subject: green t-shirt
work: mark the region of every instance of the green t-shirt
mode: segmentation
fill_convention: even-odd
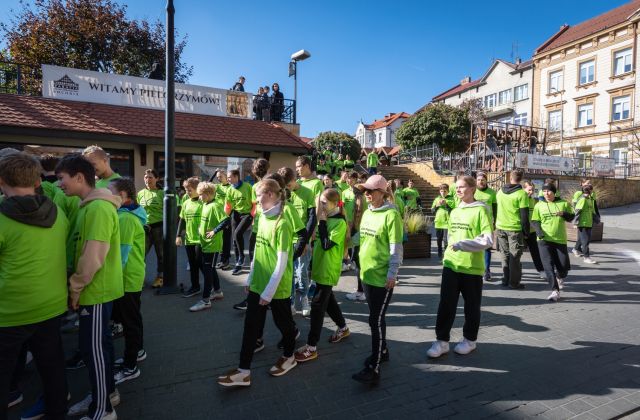
[[[379,158],[377,154],[374,152],[372,152],[367,155],[367,167],[370,168],[375,168],[377,167],[379,162]]]
[[[573,206],[575,206],[580,198],[582,195],[583,197],[583,193],[580,189],[580,191],[576,191],[573,196],[572,201]],[[590,196],[593,200],[597,200],[596,192],[594,191],[593,190]]]
[[[341,195],[342,196],[343,206],[347,222],[349,223],[353,222],[354,218],[355,206],[355,194],[352,188],[353,187],[349,187],[343,191]]]
[[[359,255],[360,261],[362,282],[373,286],[384,287],[387,280],[387,274],[389,267],[388,263],[390,258],[390,244],[402,244],[403,234],[403,223],[399,213],[394,207],[382,210],[374,211],[369,209],[364,212],[361,220],[360,229],[360,251]]]
[[[262,214],[256,238],[256,244],[254,253],[253,270],[251,274],[250,290],[258,294],[262,294],[266,287],[276,267],[278,252],[288,252],[288,259],[285,271],[272,298],[275,299],[283,299],[291,297],[293,267],[292,236],[292,227],[290,223],[284,215],[269,217]]]
[[[338,192],[341,193],[347,189],[351,188],[350,187],[348,183],[343,181],[338,180],[338,181],[335,182],[335,186]]]
[[[330,171],[330,167],[329,163],[326,162],[322,163],[318,162],[316,165],[316,173],[320,175],[322,175],[326,174]]]
[[[570,205],[564,200],[556,198],[553,202],[540,201],[535,205],[532,217],[532,220],[540,222],[544,237],[537,239],[560,244],[567,244],[567,239],[566,232],[565,221],[561,216],[557,216],[556,213],[561,211],[568,212],[572,212]]]
[[[125,292],[138,292],[142,290],[145,277],[146,264],[145,263],[145,234],[142,220],[132,212],[123,208],[119,208],[118,214],[120,233],[120,237],[121,259],[125,257],[124,253],[128,250],[126,261],[122,269],[122,273]]]
[[[143,207],[148,216],[147,223],[149,225],[164,221],[163,220],[163,206],[164,194],[163,190],[159,189],[151,190],[146,188],[141,190],[137,194],[137,200],[141,207]]]
[[[298,182],[301,186],[305,187],[310,190],[313,194],[314,202],[315,203],[315,199],[321,194],[324,189],[323,182],[316,178],[310,178],[305,180],[299,179]]]
[[[519,189],[509,194],[505,194],[501,189],[496,195],[497,207],[496,228],[500,230],[517,232],[522,229],[521,222],[520,209],[528,209],[529,205],[529,198],[526,192],[522,189]]]
[[[223,209],[225,205],[227,200],[226,199],[228,192],[229,188],[233,187],[229,184],[216,184],[216,188],[215,201],[221,205]]]
[[[212,231],[222,222],[229,217],[224,211],[224,209],[221,204],[214,200],[202,204],[200,223],[198,230],[200,244],[204,253],[214,253],[222,251],[223,240],[222,231],[218,232],[211,238],[206,238],[206,233]]]
[[[437,229],[448,229],[449,219],[449,214],[450,210],[454,208],[455,204],[453,198],[449,196],[443,197],[439,196],[434,199],[431,208],[433,209],[437,209],[435,214],[434,221],[434,227]],[[441,205],[440,203],[441,199],[445,201],[445,203]]]
[[[78,196],[66,196],[56,183],[51,183],[47,181],[42,181],[41,185],[43,190],[44,195],[51,199],[65,214],[70,226],[73,226],[79,208],[80,200]]]
[[[496,203],[497,203],[496,199],[496,195],[497,195],[496,191],[491,188],[487,187],[484,191],[477,188],[474,195],[475,200],[484,202],[490,209]]]
[[[456,207],[452,210],[449,216],[448,239],[449,246],[463,240],[473,239],[483,234],[492,235],[492,229],[491,221],[487,213],[485,205],[480,204],[473,206]],[[475,275],[483,275],[485,271],[484,250],[476,252],[454,251],[449,247],[445,251],[443,262],[444,266],[456,272],[461,273]]]
[[[297,243],[299,237],[295,234],[299,231],[306,228],[306,225],[302,221],[295,207],[291,203],[287,202],[283,210],[283,215],[288,219],[292,226],[293,238],[293,244]],[[253,221],[252,230],[253,233],[257,234],[259,227],[259,220],[262,213],[262,208],[258,205],[256,209],[256,213]]]
[[[539,200],[531,196],[530,198],[529,196],[529,220],[532,221],[533,214],[533,210],[534,210],[536,204]],[[530,223],[530,233],[535,231],[533,224]]]
[[[595,213],[595,203],[594,198],[590,197],[585,197],[583,196],[578,198],[575,208],[576,211],[580,210],[578,221],[578,227],[584,227],[589,228],[593,227],[593,216]]]
[[[404,216],[406,204],[404,200],[403,195],[401,192],[397,191],[394,194],[395,204],[402,218]]]
[[[231,206],[233,210],[241,214],[247,214],[251,212],[252,206],[252,202],[251,198],[252,194],[252,188],[250,184],[244,181],[238,188],[231,186],[227,191],[226,200]]]
[[[334,169],[335,167],[336,172],[341,172],[344,167],[344,162],[341,160],[335,160],[333,163]]]
[[[329,217],[326,221],[329,240],[336,244],[328,250],[323,249],[320,242],[319,234],[316,234],[316,238],[313,249],[311,279],[315,281],[319,284],[334,286],[338,284],[341,272],[347,229],[346,221],[341,217]]]
[[[403,189],[403,194],[405,202],[407,208],[411,210],[416,210],[418,207],[417,203],[417,199],[419,196],[419,192],[414,188],[410,188],[408,187]]]
[[[202,202],[197,197],[185,201],[181,208],[179,217],[185,221],[185,245],[200,245],[200,240],[198,230],[199,230],[202,212]]]
[[[72,235],[74,240],[73,251],[74,258],[72,269],[75,272],[80,257],[87,241],[97,241],[109,244],[109,250],[102,266],[95,274],[92,280],[83,290],[80,295],[79,304],[86,306],[110,302],[122,296],[124,292],[122,270],[122,264],[120,248],[120,233],[119,222],[116,208],[111,202],[101,199],[91,200],[79,209]]]
[[[343,164],[346,169],[350,169],[354,168],[355,164],[353,160],[347,159],[346,158],[343,162]]]
[[[112,175],[107,178],[101,179],[97,179],[95,184],[95,188],[108,188],[109,183],[113,180],[121,178],[120,174],[114,172]]]
[[[67,310],[66,240],[69,227],[67,219],[63,212],[58,208],[57,217],[52,227],[46,228],[20,223],[0,213],[0,327],[11,327],[38,323],[59,316]]]
[[[316,208],[316,203],[314,193],[306,187],[301,185],[296,190],[292,190],[289,200],[289,204],[290,202],[296,210],[302,222],[306,226],[308,219],[308,208]]]

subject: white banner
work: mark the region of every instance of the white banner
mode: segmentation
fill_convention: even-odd
[[[166,102],[165,81],[83,70],[47,65],[42,65],[43,83],[43,96],[51,98],[149,109],[164,110]],[[252,118],[252,103],[253,95],[249,93],[175,83],[175,111],[179,112],[219,116],[246,118]]]
[[[552,156],[535,154],[517,153],[515,165],[519,168],[526,169],[551,170],[558,171],[572,171],[572,164],[571,159],[558,156]]]
[[[592,167],[594,176],[615,176],[615,160],[611,158],[594,157],[592,162],[593,166]]]

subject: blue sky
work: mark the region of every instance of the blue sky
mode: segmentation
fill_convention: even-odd
[[[190,83],[225,88],[232,86],[239,75],[245,75],[247,89],[254,92],[258,86],[278,82],[286,98],[293,98],[293,79],[287,78],[287,67],[291,53],[304,48],[311,52],[312,57],[299,65],[298,90],[299,107],[298,114],[302,135],[312,137],[323,130],[344,131],[353,134],[359,120],[370,122],[390,112],[414,112],[437,94],[456,84],[467,75],[476,78],[482,75],[494,58],[511,59],[512,45],[517,44],[518,56],[528,60],[535,48],[557,31],[563,23],[576,24],[625,3],[625,0],[539,0],[533,3],[498,0],[480,2],[465,0],[440,2],[407,0],[402,2],[353,0],[313,2],[301,1],[234,1],[176,0],[176,28],[183,34],[188,34],[188,45],[184,54],[185,61],[195,67]],[[130,0],[125,2],[130,18],[154,20],[165,18],[166,1]],[[19,7],[19,0],[1,0],[0,19],[6,20],[10,9]]]

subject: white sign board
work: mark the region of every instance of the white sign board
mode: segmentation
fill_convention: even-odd
[[[42,65],[43,83],[43,96],[50,98],[114,105],[160,110],[164,110],[166,102],[165,81],[157,80],[47,65]],[[175,83],[175,108],[176,112],[229,117],[252,118],[252,102],[253,96],[249,93]]]
[[[593,176],[615,176],[615,160],[611,158],[594,157],[592,162]]]
[[[552,156],[535,154],[517,153],[515,165],[519,168],[526,169],[551,170],[558,171],[568,171],[572,170],[572,164],[571,159],[558,156]]]

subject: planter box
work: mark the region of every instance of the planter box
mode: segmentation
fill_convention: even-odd
[[[593,225],[592,232],[591,242],[598,242],[603,240],[603,235],[604,225],[601,221],[601,223]],[[567,237],[568,241],[576,242],[577,238],[578,229],[571,224],[570,223],[566,223]]]
[[[403,244],[403,251],[404,258],[431,258],[431,235],[427,233],[421,232],[423,233],[411,234],[408,235],[408,241]]]

